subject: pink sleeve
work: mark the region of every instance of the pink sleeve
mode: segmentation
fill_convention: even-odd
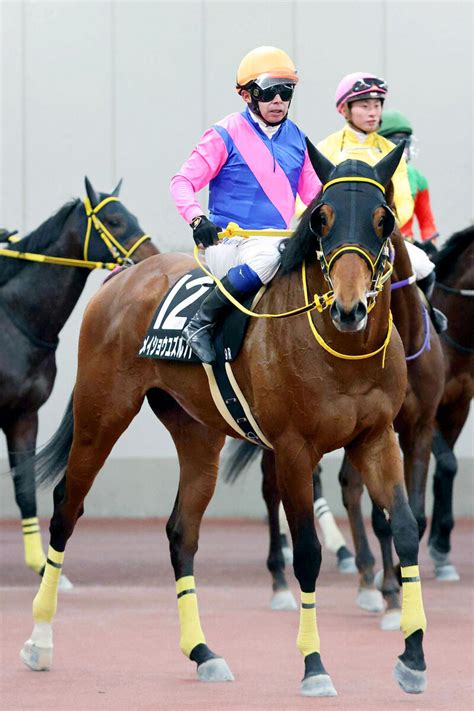
[[[306,149],[304,162],[298,186],[298,193],[302,201],[307,205],[314,199],[321,189],[322,185],[311,164],[307,149]]]
[[[198,201],[195,194],[208,184],[219,172],[227,159],[228,154],[226,146],[222,138],[213,127],[206,131],[189,158],[183,165],[179,171],[171,180],[170,188],[172,197],[180,214],[188,224],[197,216],[203,214],[203,210]]]

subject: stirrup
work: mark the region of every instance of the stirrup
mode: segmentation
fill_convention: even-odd
[[[446,331],[448,327],[448,320],[446,316],[443,312],[433,306],[431,315],[433,324],[437,333],[440,334]]]

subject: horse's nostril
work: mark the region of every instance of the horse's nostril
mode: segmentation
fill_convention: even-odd
[[[332,319],[344,324],[359,323],[367,316],[367,308],[365,304],[359,301],[350,311],[346,311],[342,308],[340,306],[337,301],[334,301],[330,308],[330,312]]]

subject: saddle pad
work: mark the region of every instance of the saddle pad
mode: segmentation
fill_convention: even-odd
[[[202,272],[201,268],[196,268],[179,279],[165,296],[159,305],[148,328],[141,347],[138,353],[138,357],[197,363],[201,362],[182,338],[182,331],[190,319],[194,316],[203,300],[214,286],[214,281]],[[236,308],[217,326],[214,333],[216,350],[219,359],[233,361],[238,354],[242,344],[249,317]],[[243,303],[248,309],[254,301],[256,296],[251,296]]]

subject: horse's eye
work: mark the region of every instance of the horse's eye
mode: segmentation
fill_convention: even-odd
[[[325,213],[320,213],[320,215],[319,217],[321,226],[326,226],[327,224],[327,220],[325,215],[323,214]]]
[[[378,227],[381,228],[382,228],[384,224],[385,218],[384,216],[381,216],[379,220]]]
[[[120,221],[116,218],[107,218],[107,223],[112,227],[117,227],[120,225]]]

